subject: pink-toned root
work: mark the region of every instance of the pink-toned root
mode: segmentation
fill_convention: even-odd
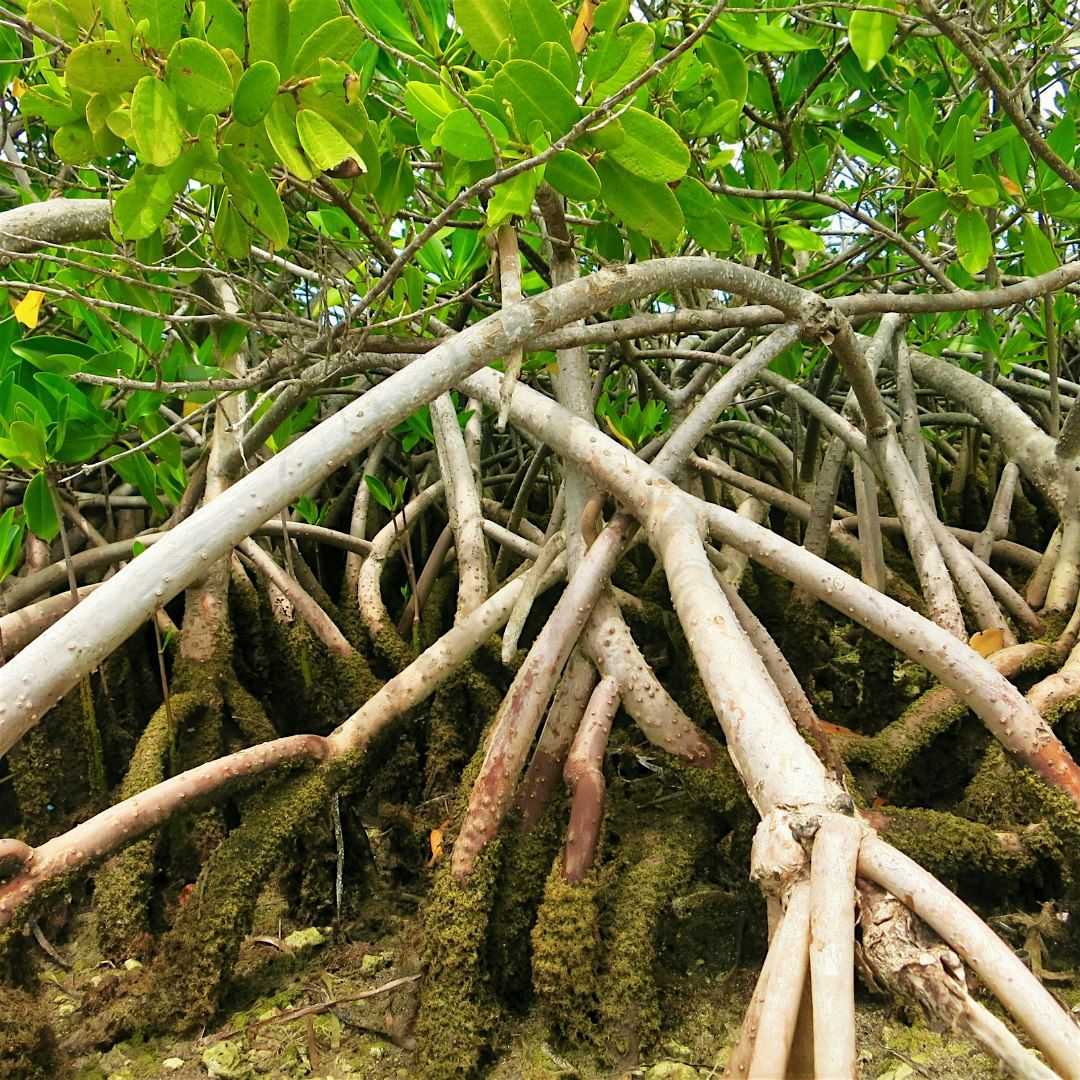
[[[770,947],[770,953],[776,949],[778,958],[771,971],[760,1013],[759,1031],[767,1034],[767,1038],[755,1038],[753,1055],[748,1074],[749,1080],[775,1080],[786,1075],[788,1061],[799,1015],[809,959],[810,933],[810,889],[808,881],[799,881],[791,889],[784,915]]]
[[[119,803],[71,830],[25,853],[26,845],[10,840],[0,841],[8,851],[22,857],[22,872],[0,887],[0,926],[7,925],[16,909],[44,880],[81,867],[144,835],[205,795],[215,792],[226,782],[248,778],[293,760],[323,761],[327,755],[327,739],[314,735],[296,735],[257,745],[184,772]]]
[[[859,851],[858,873],[886,889],[939,934],[1004,1005],[1062,1077],[1080,1078],[1080,1028],[1016,955],[972,910],[922,867],[875,836],[866,836]]]
[[[815,836],[811,859],[810,906],[811,941],[810,950],[811,987],[814,1001],[829,1006],[814,1009],[814,1068],[816,1076],[836,1080],[854,1080],[856,1073],[856,1035],[854,993],[855,876],[859,848],[866,828],[854,818],[829,816]]]
[[[603,774],[603,759],[614,716],[620,704],[620,687],[615,679],[605,675],[593,692],[584,714],[564,769],[564,778],[572,793],[570,822],[565,846],[563,877],[568,882],[580,881],[594,864],[606,789]]]
[[[520,788],[517,804],[522,832],[531,829],[540,818],[552,790],[561,772],[597,680],[591,664],[580,652],[574,651],[561,680]]]

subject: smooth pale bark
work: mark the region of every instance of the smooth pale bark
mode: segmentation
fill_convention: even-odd
[[[776,305],[799,315],[824,309],[824,301],[751,269],[717,260],[685,257],[607,268],[487,317],[399,371],[312,429],[177,526],[0,670],[0,753],[6,752],[42,715],[151,616],[155,610],[200,577],[234,545],[341,466],[395,424],[488,363],[554,329],[614,305],[673,288],[716,288]]]
[[[489,571],[487,547],[484,536],[480,496],[455,408],[449,393],[434,400],[429,407],[441,475],[447,494],[446,503],[458,561],[457,618],[464,617],[487,598],[489,586]]]
[[[874,836],[866,838],[859,852],[859,873],[885,888],[928,923],[962,958],[1012,1014],[1061,1076],[1072,1080],[1080,1076],[1080,1028],[1010,948],[975,913],[919,865]]]
[[[858,852],[866,827],[856,819],[834,815],[827,818],[815,836],[811,859],[810,898],[810,969],[813,1000],[818,1006],[814,1011],[814,1059],[816,1076],[836,1080],[854,1080],[856,1073],[856,1033],[854,995],[855,878]]]
[[[556,403],[523,385],[515,393],[512,419],[523,428],[544,431],[550,444],[564,457],[574,461],[644,521],[657,514],[657,492],[664,489],[663,509],[692,504],[718,540],[745,550],[754,560],[803,587],[921,663],[959,695],[1012,754],[1064,790],[1080,805],[1080,770],[1046,723],[1012,684],[967,645],[922,616],[776,534],[719,506],[694,502],[626,448],[566,414]],[[499,377],[493,372],[481,372],[467,380],[470,394],[488,402],[497,399]],[[683,529],[683,543],[700,545],[693,523]],[[593,545],[587,560],[610,533],[610,525]],[[621,541],[603,550],[614,561]],[[681,553],[676,548],[669,553],[677,564]],[[692,645],[695,635],[682,619]],[[706,653],[705,664],[718,662]],[[723,709],[714,702],[719,717]],[[701,548],[700,559],[708,563]]]
[[[391,444],[391,438],[388,434],[376,442],[365,460],[360,481],[354,499],[349,529],[351,535],[361,541],[366,542],[367,522],[372,499],[371,491],[364,477],[377,475],[386,452]],[[357,554],[351,553],[346,557],[342,590],[344,597],[351,597],[355,595],[362,559]]]
[[[770,954],[776,949],[777,961],[771,968],[758,1023],[759,1031],[748,1073],[749,1080],[776,1080],[786,1075],[788,1060],[798,1018],[807,971],[810,941],[810,900],[808,882],[800,881],[793,886],[783,918],[770,946]]]

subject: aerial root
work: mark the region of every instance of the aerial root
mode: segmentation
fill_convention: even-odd
[[[977,916],[926,871],[879,839],[859,820],[830,813],[818,826],[810,814],[777,810],[764,819],[755,838],[754,872],[778,917],[767,956],[724,1076],[768,1080],[786,1075],[807,1014],[804,987],[810,970],[810,1000],[827,1006],[813,1011],[814,1076],[831,1080],[854,1080],[856,1069],[854,963],[870,986],[917,1002],[941,1025],[969,1038],[1014,1076],[1043,1080],[1075,1076],[1080,1057],[1080,1028],[1012,951]],[[969,966],[998,998],[1044,1056],[1045,1062],[1024,1046],[1005,1024],[972,997],[964,968]],[[812,841],[809,869],[781,826],[789,823],[793,836]]]

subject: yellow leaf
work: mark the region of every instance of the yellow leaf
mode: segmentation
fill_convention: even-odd
[[[612,434],[630,450],[634,450],[635,448],[628,438],[616,428],[611,419],[605,415],[604,419]]]
[[[44,298],[44,293],[31,289],[19,302],[12,301],[13,310],[16,320],[31,329],[35,329],[39,323],[40,311]]]
[[[438,828],[431,830],[429,840],[431,851],[432,853],[428,865],[431,866],[441,857],[444,851],[443,838],[445,828],[450,824],[450,820],[446,819]]]
[[[992,628],[972,635],[969,642],[970,646],[984,658],[1004,648],[1004,639],[1002,630],[998,628]]]
[[[1003,174],[999,174],[999,179],[1007,193],[1012,196],[1017,196],[1021,194],[1021,188],[1010,178]]]
[[[599,0],[582,0],[582,5],[579,11],[571,36],[573,46],[576,52],[581,52],[594,28],[594,13],[599,4]]]
[[[22,79],[16,76],[13,80],[11,86],[11,92],[13,97],[17,100],[19,100],[25,91],[26,85]]]

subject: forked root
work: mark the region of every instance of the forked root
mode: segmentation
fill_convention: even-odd
[[[874,835],[863,821],[841,815],[779,810],[764,817],[755,837],[753,871],[774,910],[783,910],[724,1076],[773,1080],[787,1076],[809,967],[814,1019],[814,1075],[822,1080],[854,1080],[856,1069],[854,962],[870,987],[916,1001],[942,1026],[969,1038],[1013,1076],[1043,1080],[1080,1077],[1080,1029],[1011,950],[976,915],[927,872]],[[970,966],[1013,1016],[1050,1064],[1040,1059],[970,993],[964,967]],[[811,848],[809,881],[803,847]]]

